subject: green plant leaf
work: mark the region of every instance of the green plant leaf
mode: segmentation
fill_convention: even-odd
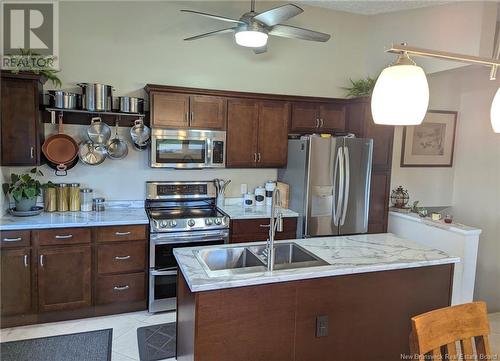
[[[26,198],[31,199],[36,197],[37,196],[37,192],[35,188],[28,188],[24,190],[24,194],[26,195]]]
[[[9,193],[10,189],[10,184],[8,183],[3,183],[2,186],[3,192],[6,196]]]
[[[11,183],[15,184],[16,183],[19,181],[19,177],[18,175],[13,173],[12,175],[11,173]]]
[[[23,191],[20,189],[15,189],[12,193],[12,195],[15,201],[20,201],[22,199],[22,195]]]

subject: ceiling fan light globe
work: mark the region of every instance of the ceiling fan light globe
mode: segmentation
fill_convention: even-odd
[[[491,124],[494,132],[496,133],[500,133],[500,88],[499,88],[496,93],[492,102],[490,113]]]
[[[246,47],[257,48],[265,46],[267,43],[268,38],[268,34],[264,32],[259,31],[247,30],[243,30],[235,33],[235,40],[238,45]]]
[[[372,94],[371,105],[372,116],[375,124],[392,125],[416,125],[421,124],[426,114],[429,102],[429,88],[425,73],[421,67],[414,65],[404,64],[406,65],[393,65],[383,70],[376,83]]]

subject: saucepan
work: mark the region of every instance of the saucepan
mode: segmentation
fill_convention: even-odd
[[[78,109],[81,105],[81,98],[80,94],[75,93],[61,90],[48,90],[49,102],[49,106],[54,108],[67,109]]]
[[[95,117],[91,119],[91,123],[87,129],[87,135],[91,142],[99,144],[106,144],[109,140],[111,136],[111,128],[99,117]]]
[[[128,147],[126,142],[120,138],[118,134],[119,123],[117,120],[115,128],[115,137],[108,143],[107,148],[107,153],[109,158],[117,160],[118,159],[122,159],[127,156],[128,152]]]
[[[135,97],[124,96],[120,96],[119,98],[118,96],[119,102],[119,111],[123,113],[143,113],[144,111],[144,99]]]
[[[130,130],[130,133],[135,150],[145,150],[149,144],[151,133],[150,128],[145,125],[142,119],[137,119],[134,123]]]

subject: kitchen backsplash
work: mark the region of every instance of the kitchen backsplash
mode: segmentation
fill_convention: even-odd
[[[211,180],[215,178],[231,179],[231,183],[226,190],[226,197],[240,197],[240,183],[246,183],[251,191],[257,186],[262,185],[268,180],[277,180],[277,169],[227,169],[213,170],[209,169],[195,170],[153,169],[149,167],[149,150],[141,152],[134,150],[130,143],[129,127],[119,127],[120,138],[127,140],[129,147],[129,152],[126,158],[122,160],[114,160],[106,159],[101,165],[95,166],[84,165],[80,162],[72,169],[68,171],[68,176],[55,176],[54,170],[45,165],[40,167],[44,174],[43,181],[50,181],[60,183],[78,182],[83,187],[88,187],[94,189],[94,196],[101,196],[109,200],[137,200],[144,199],[145,193],[145,182],[157,180],[169,181],[184,180]],[[66,133],[73,136],[79,142],[85,139],[86,126],[78,125],[65,125],[64,129]],[[23,167],[1,167],[4,182],[12,172],[19,173],[30,168]],[[46,136],[56,132],[57,127],[48,123],[45,127]]]

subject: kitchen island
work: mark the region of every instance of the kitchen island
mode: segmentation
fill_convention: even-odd
[[[258,248],[259,243],[176,249],[174,253],[180,268],[177,295],[177,357],[178,361],[191,360],[283,361],[288,360],[320,361],[325,360],[399,360],[402,354],[409,354],[408,338],[410,329],[410,316],[450,305],[453,267],[460,259],[388,234],[351,236],[318,238],[276,242],[277,246],[284,243],[295,243],[295,252],[311,255],[323,264],[296,268],[290,266],[270,272],[255,263],[248,262],[255,257],[242,252],[242,246]],[[230,270],[218,268],[212,264],[224,258],[224,252],[213,251],[233,247],[240,247],[242,261],[248,263],[247,268],[235,263]],[[238,250],[232,249],[232,258]]]

